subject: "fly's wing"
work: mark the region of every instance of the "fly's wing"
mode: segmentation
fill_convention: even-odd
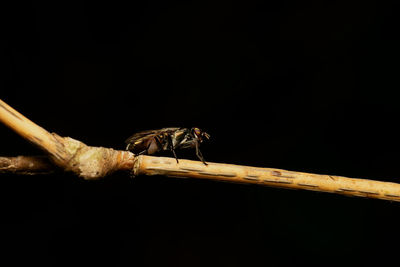
[[[158,131],[162,133],[172,133],[177,131],[183,128],[175,127],[170,127],[168,128],[163,128],[159,130]]]
[[[159,130],[148,130],[146,131],[142,131],[134,134],[128,138],[125,142],[127,144],[134,143],[139,140],[144,138],[145,137],[150,137],[156,135],[157,132],[159,132]]]

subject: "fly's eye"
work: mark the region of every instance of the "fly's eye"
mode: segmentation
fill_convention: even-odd
[[[196,136],[200,136],[201,134],[201,132],[199,128],[194,128],[194,132]]]

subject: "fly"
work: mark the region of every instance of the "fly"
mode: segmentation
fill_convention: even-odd
[[[178,149],[195,148],[197,157],[206,165],[207,165],[199,148],[200,144],[205,140],[210,138],[209,134],[196,127],[190,128],[174,128],[164,128],[156,130],[149,130],[136,133],[130,137],[125,142],[127,145],[126,149],[138,155],[145,154],[151,155],[161,151],[171,151],[176,159],[177,163],[179,163],[175,150]]]

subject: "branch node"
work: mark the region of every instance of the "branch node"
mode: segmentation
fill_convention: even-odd
[[[59,165],[68,171],[72,171],[79,176],[85,179],[97,179],[106,176],[115,170],[115,167],[118,163],[116,155],[118,152],[110,148],[88,146],[82,142],[69,137],[62,137],[55,135],[57,140],[64,145],[63,146],[65,154],[69,156],[61,162],[56,159],[52,158]]]

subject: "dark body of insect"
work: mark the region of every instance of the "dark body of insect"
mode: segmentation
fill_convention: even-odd
[[[197,157],[206,165],[207,165],[199,148],[200,144],[206,139],[208,140],[210,136],[209,134],[195,127],[190,129],[188,128],[164,128],[156,130],[151,130],[139,132],[128,138],[125,142],[127,145],[126,150],[129,150],[138,155],[145,154],[154,154],[160,151],[171,150],[178,163],[179,163],[175,150],[178,149],[191,148],[195,148]]]

